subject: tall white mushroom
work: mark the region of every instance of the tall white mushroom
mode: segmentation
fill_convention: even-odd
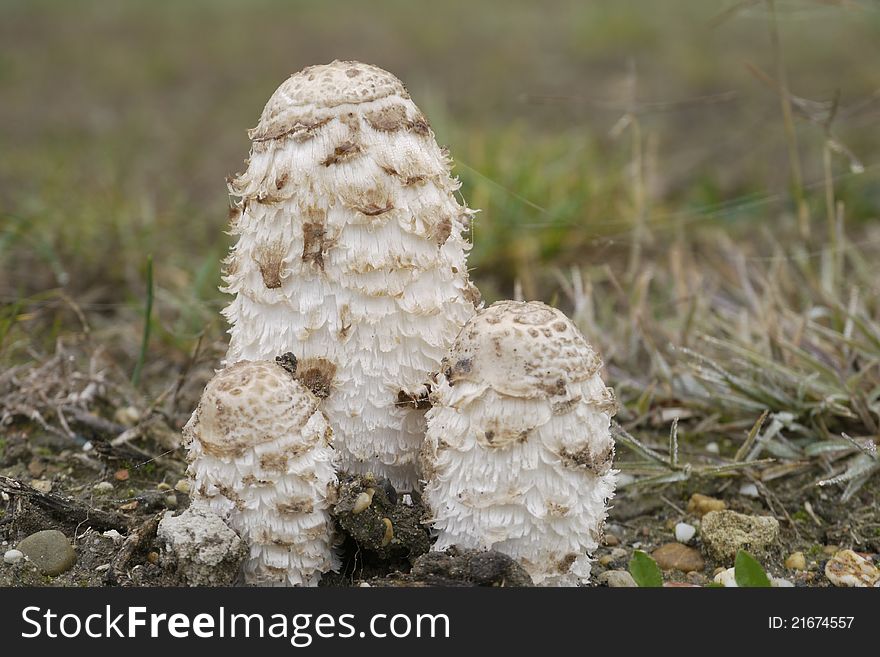
[[[398,488],[413,489],[417,482],[417,455],[425,429],[422,399],[429,374],[436,369],[461,327],[473,315],[480,296],[467,277],[465,232],[473,212],[458,202],[449,156],[436,144],[431,128],[398,79],[382,69],[359,62],[337,62],[309,67],[287,79],[269,99],[257,126],[249,134],[253,143],[246,171],[230,182],[230,193],[239,199],[233,212],[232,231],[239,238],[226,262],[225,290],[236,297],[224,312],[232,326],[227,361],[268,359],[290,351],[300,360],[300,379],[325,400],[323,407],[332,423],[342,470],[388,477]]]
[[[597,547],[617,473],[611,469],[614,448],[609,425],[616,406],[612,390],[605,386],[600,376],[601,360],[570,320],[559,311],[541,303],[501,301],[480,312],[466,324],[443,363],[427,418],[428,428],[422,458],[427,485],[424,493],[438,537],[433,549],[442,550],[454,545],[464,548],[495,549],[519,560],[537,583],[547,585],[575,585],[590,578],[589,553]]]
[[[219,372],[207,385],[198,406],[184,430],[188,451],[189,471],[194,479],[194,501],[206,503],[212,511],[227,521],[250,546],[250,556],[244,566],[244,579],[247,584],[274,586],[316,586],[322,574],[338,566],[332,549],[333,527],[329,509],[335,500],[337,483],[330,440],[333,432],[318,406],[319,400],[284,368],[276,363],[241,361]]]

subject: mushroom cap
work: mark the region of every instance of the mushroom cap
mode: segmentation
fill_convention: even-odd
[[[367,103],[393,96],[410,99],[402,82],[392,74],[378,67],[355,61],[335,61],[327,64],[310,66],[292,75],[280,85],[266,104],[258,124],[249,134],[251,139],[260,140],[276,138],[291,130],[298,124],[306,124],[321,120],[327,112],[342,105]]]
[[[440,368],[451,386],[463,381],[490,388],[502,394],[518,397],[568,397],[570,384],[587,380],[598,372],[602,365],[600,358],[573,323],[560,311],[540,302],[500,301],[479,312],[465,324]]]
[[[186,437],[199,441],[205,453],[220,457],[235,457],[251,447],[274,440],[291,432],[299,432],[319,406],[317,398],[280,365],[267,361],[241,361],[215,374],[204,390],[199,405],[184,430]]]

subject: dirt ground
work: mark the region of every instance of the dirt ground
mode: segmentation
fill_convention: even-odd
[[[155,522],[163,512],[173,513],[189,505],[183,449],[167,449],[176,436],[169,427],[145,432],[143,438],[115,447],[100,430],[120,431],[110,420],[99,421],[95,416],[71,420],[71,426],[89,437],[90,446],[49,432],[30,423],[17,423],[5,429],[0,445],[0,553],[13,548],[22,538],[38,530],[59,529],[72,541],[77,557],[75,567],[54,578],[42,574],[31,563],[0,564],[0,586],[175,586],[184,582],[162,556],[163,549],[155,537]],[[824,574],[825,563],[837,549],[850,548],[866,554],[880,553],[880,482],[875,478],[843,509],[837,489],[816,487],[814,472],[757,484],[757,497],[740,492],[748,476],[700,480],[641,491],[630,488],[619,491],[613,501],[603,545],[595,552],[594,583],[605,570],[625,570],[634,548],[649,552],[675,540],[674,525],[682,521],[699,528],[700,516],[687,508],[694,492],[723,501],[728,509],[751,515],[773,515],[780,523],[780,539],[760,556],[763,565],[770,575],[787,579],[796,586],[830,586]],[[399,518],[394,515],[401,507],[392,488],[378,496],[379,514],[392,516],[396,525],[408,527],[388,550],[370,543],[369,514],[362,514],[362,526],[353,525],[344,511],[346,496],[354,500],[364,483],[343,477],[343,491],[338,520],[345,536],[342,571],[324,578],[325,586],[356,586],[366,581],[376,585],[473,584],[475,579],[437,575],[437,564],[421,565],[408,576],[413,562],[428,549],[428,535],[419,522],[423,512],[418,501]],[[702,547],[699,532],[690,545],[703,553],[703,568],[687,573],[672,569],[664,572],[664,581],[706,585],[719,569],[733,565],[712,560]],[[783,562],[793,552],[802,552],[806,559],[806,570],[787,569]],[[516,579],[511,574],[481,583],[508,584]],[[625,454],[620,465],[626,470]]]

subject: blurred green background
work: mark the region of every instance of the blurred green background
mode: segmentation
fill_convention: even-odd
[[[817,248],[826,239],[823,155],[829,100],[840,97],[832,131],[838,147],[830,162],[837,199],[845,201],[847,227],[866,225],[880,209],[880,11],[876,2],[795,0],[775,2],[780,47],[774,49],[768,3],[710,0],[482,1],[292,1],[270,0],[67,2],[1,0],[0,5],[0,299],[17,325],[48,304],[60,312],[41,316],[55,326],[78,321],[57,296],[58,290],[107,322],[134,321],[144,304],[146,254],[155,257],[157,301],[163,339],[184,349],[224,302],[217,290],[220,260],[228,246],[226,176],[240,170],[250,148],[245,131],[254,125],[266,100],[285,77],[309,64],[352,58],[380,65],[402,78],[453,156],[469,206],[480,210],[473,235],[472,274],[489,301],[515,292],[551,301],[559,294],[559,271],[602,263],[622,276],[643,258],[665,255],[671,243],[717,227],[760,255],[768,228]],[[782,67],[787,74],[795,109],[797,147],[805,200],[815,227],[809,239],[792,228],[798,190],[792,188],[791,136],[785,129],[776,80]]]

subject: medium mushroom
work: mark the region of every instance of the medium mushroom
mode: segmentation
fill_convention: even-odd
[[[458,201],[449,156],[436,144],[432,130],[398,78],[379,68],[356,62],[336,62],[304,69],[284,82],[268,101],[256,128],[248,132],[253,142],[246,171],[230,182],[230,193],[238,199],[233,210],[232,232],[238,239],[226,262],[224,290],[236,297],[224,312],[232,326],[227,362],[270,359],[289,351],[300,361],[298,378],[319,396],[332,425],[342,470],[386,477],[398,488],[413,489],[417,484],[418,451],[424,434],[424,401],[428,379],[479,302],[479,294],[468,278],[466,253],[470,246],[464,235],[474,213]]]
[[[443,363],[427,416],[427,435],[421,456],[427,482],[424,494],[438,538],[433,548],[495,549],[520,561],[538,585],[576,585],[590,578],[589,553],[597,547],[617,473],[611,469],[614,447],[609,424],[616,407],[612,390],[605,386],[600,376],[601,360],[571,321],[561,312],[539,302],[501,301],[480,312],[465,325]]]
[[[247,584],[270,586],[316,586],[322,574],[338,566],[332,549],[333,527],[329,510],[335,499],[337,483],[329,422],[318,408],[319,400],[283,367],[273,362],[241,361],[219,372],[206,386],[199,405],[184,429],[194,498],[204,503],[231,526],[250,545],[250,555],[244,566],[244,579]]]

